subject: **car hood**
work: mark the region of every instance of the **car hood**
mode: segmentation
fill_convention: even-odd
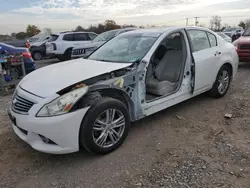
[[[38,42],[30,43],[31,47],[34,46],[39,46],[43,45],[46,41],[42,41]]]
[[[241,36],[237,41],[236,40],[237,44],[246,43],[250,43],[250,36]]]
[[[97,61],[93,60],[85,59],[79,58],[81,59],[72,60],[47,66],[43,68],[38,69],[32,72],[23,78],[19,85],[23,89],[34,94],[45,98],[46,97],[53,95],[57,92],[67,87],[90,78],[106,73],[112,72],[112,71],[127,67],[131,65],[131,63],[117,63]]]
[[[104,42],[105,44],[105,41],[102,41],[98,42],[93,42],[86,44],[81,45],[74,48],[73,50],[78,49],[82,49],[89,48],[98,47],[102,45]]]

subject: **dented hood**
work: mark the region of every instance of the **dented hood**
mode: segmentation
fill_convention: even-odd
[[[112,72],[112,71],[127,67],[131,65],[131,63],[123,63],[105,62],[85,59],[81,59],[72,60],[68,61],[47,66],[43,68],[38,69],[32,72],[23,78],[19,85],[22,88],[36,95],[43,97],[47,97],[54,94],[59,91],[71,85],[81,81],[106,73]]]

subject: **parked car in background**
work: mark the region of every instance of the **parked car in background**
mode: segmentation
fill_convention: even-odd
[[[215,32],[220,36],[226,41],[230,43],[232,42],[232,39],[227,35],[222,32]]]
[[[71,55],[72,51],[73,48],[83,44],[87,44],[89,43],[97,37],[97,34],[92,32],[61,32],[63,33],[53,34],[52,34],[50,38],[46,43],[46,55],[51,56],[57,57],[60,60],[67,60],[71,59]]]
[[[81,58],[45,67],[37,70],[24,78],[16,89],[9,110],[9,114],[14,132],[23,140],[39,151],[55,154],[69,153],[78,151],[81,146],[89,151],[104,154],[111,152],[121,146],[128,134],[131,122],[138,120],[176,104],[208,91],[212,96],[217,98],[222,97],[226,94],[230,84],[236,74],[238,66],[238,57],[234,45],[227,42],[210,30],[198,27],[169,27],[163,28],[141,29],[121,34],[110,40],[95,51],[86,59]]]
[[[126,32],[131,31],[136,29],[138,28],[124,28],[122,29],[117,29],[105,32],[102,33],[97,36],[92,42],[87,44],[83,44],[77,47],[73,48],[71,58],[73,59],[75,58],[86,57],[103,44],[107,41],[120,34]]]
[[[42,39],[35,41],[37,42],[30,43],[30,47],[29,49],[31,53],[34,60],[39,60],[43,59],[46,55],[46,42],[49,40],[50,36],[49,37],[41,38]]]
[[[26,44],[27,40],[12,40],[8,41],[2,41],[2,43],[4,43],[8,45],[10,45],[16,47],[27,47]]]
[[[36,68],[35,63],[28,48],[18,47],[16,47],[2,43],[0,43],[0,53],[4,53],[5,52],[10,55],[18,54],[22,54],[24,58],[24,62],[25,70],[27,74],[35,70]]]
[[[250,28],[246,29],[245,31],[240,38],[233,42],[233,43],[235,46],[239,57],[239,61],[242,62],[250,62]]]
[[[245,30],[241,27],[226,27],[222,32],[228,36],[232,39],[232,42],[239,38],[242,34],[244,31]]]

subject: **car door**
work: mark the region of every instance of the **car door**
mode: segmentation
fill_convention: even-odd
[[[152,114],[168,107],[174,105],[187,99],[192,97],[190,84],[191,82],[191,52],[188,45],[188,39],[184,30],[174,30],[163,34],[158,39],[143,60],[144,63],[147,62],[146,66],[143,69],[145,79],[140,81],[138,84],[139,90],[139,99],[144,98],[143,101],[146,101],[142,105],[143,114],[148,115]],[[180,73],[180,78],[178,82],[180,84],[176,90],[169,94],[159,96],[153,100],[146,97],[151,94],[147,92],[147,85],[148,75],[154,71],[150,67],[153,62],[152,60],[155,56],[156,51],[158,50],[162,43],[166,43],[166,47],[168,50],[168,40],[170,36],[174,36],[177,34],[183,34],[183,45],[185,45],[184,51],[186,55],[184,55],[182,69]],[[143,64],[140,65],[143,66]]]
[[[76,47],[83,44],[87,44],[91,42],[91,40],[87,33],[75,33],[74,36],[74,43],[73,41],[74,47]]]
[[[64,52],[64,51],[68,49],[69,47],[73,47],[75,46],[74,43],[74,34],[72,33],[68,33],[70,34],[65,34],[62,39],[64,42],[58,44],[58,50],[61,49],[63,50],[63,54]]]
[[[215,71],[216,70],[215,66],[218,61],[220,54],[217,43],[217,39],[215,36],[215,41],[213,40],[213,36],[209,34],[205,31],[204,30],[192,29],[188,29],[187,32],[188,33],[189,39],[191,46],[192,53],[194,64],[194,72],[195,76],[193,88],[193,94],[198,94],[203,92],[211,88],[213,83]],[[210,43],[212,43],[213,47],[212,48]]]

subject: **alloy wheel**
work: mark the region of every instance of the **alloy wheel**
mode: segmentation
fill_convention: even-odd
[[[95,143],[96,144],[100,147],[105,148],[111,147],[117,143],[123,135],[125,127],[125,117],[121,111],[117,109],[107,109],[102,113],[98,116],[94,123],[92,132],[92,136]]]
[[[228,71],[224,70],[223,70],[220,75],[218,81],[218,91],[220,94],[224,94],[227,90],[229,85],[229,79],[230,79]]]

